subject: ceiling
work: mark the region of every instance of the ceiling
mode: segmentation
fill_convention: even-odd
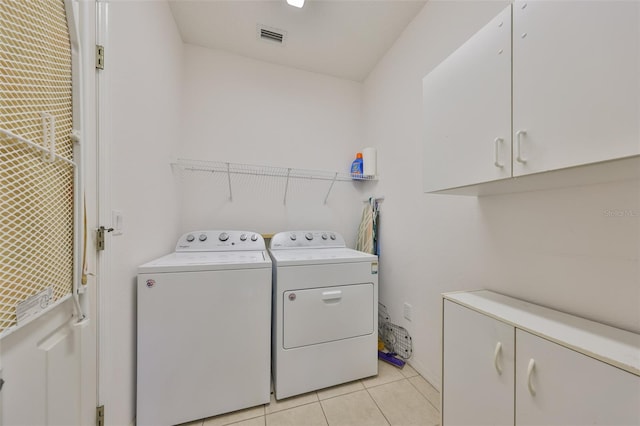
[[[363,81],[423,6],[427,0],[307,0],[302,9],[290,6],[283,0],[172,0],[169,4],[184,42],[214,49],[219,49],[259,60],[356,81]],[[282,44],[260,38],[259,24],[286,34]]]

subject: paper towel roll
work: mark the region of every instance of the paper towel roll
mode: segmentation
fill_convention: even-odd
[[[368,176],[377,176],[377,156],[376,149],[372,147],[368,147],[363,149],[362,154],[363,152],[363,175]]]

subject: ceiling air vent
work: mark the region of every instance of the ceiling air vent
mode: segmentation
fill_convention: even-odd
[[[284,44],[285,39],[286,35],[286,31],[258,24],[258,35],[259,39],[269,42],[274,43],[280,44]]]

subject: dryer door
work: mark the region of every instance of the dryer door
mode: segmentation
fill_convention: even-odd
[[[372,334],[374,330],[374,283],[363,283],[350,285],[287,291],[283,295],[283,347],[288,349]]]

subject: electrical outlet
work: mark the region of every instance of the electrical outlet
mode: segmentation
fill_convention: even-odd
[[[412,320],[412,305],[409,305],[411,304],[405,302],[404,305],[404,318],[410,321]]]

